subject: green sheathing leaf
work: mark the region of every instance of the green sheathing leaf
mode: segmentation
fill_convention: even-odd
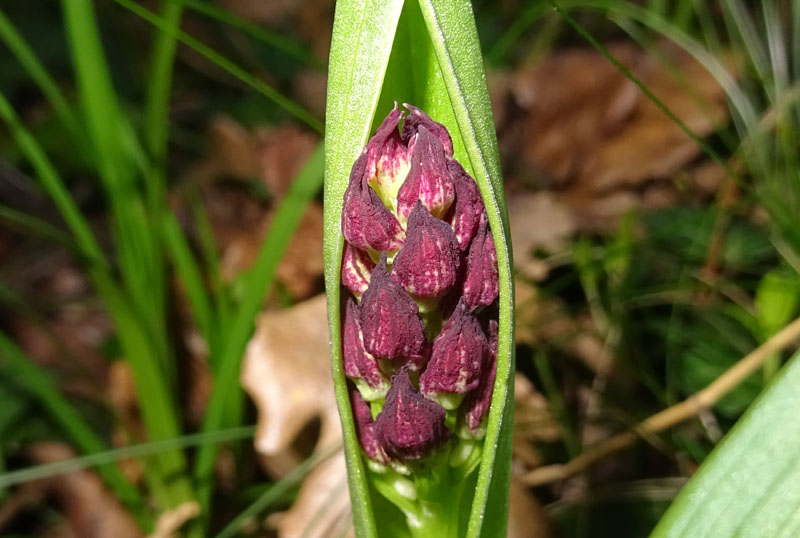
[[[420,0],[420,5],[449,96],[457,124],[474,175],[484,200],[498,255],[500,294],[498,368],[481,465],[467,533],[468,537],[500,538],[506,535],[511,457],[514,355],[513,338],[513,280],[511,272],[512,263],[508,222],[503,190],[496,136],[478,36],[472,9],[467,3],[450,0]]]
[[[445,82],[423,17],[418,2],[406,2],[399,21],[381,96],[373,123],[373,131],[396,103],[400,105],[408,103],[421,108],[434,120],[446,126],[452,137],[454,149],[454,156],[470,174],[474,175],[458,126]]]
[[[342,423],[345,453],[356,534],[359,538],[373,538],[378,535],[359,445],[356,436],[341,359],[339,304],[340,268],[343,240],[340,230],[342,200],[352,165],[366,143],[375,113],[403,3],[403,0],[339,0],[336,7],[329,65],[328,90],[325,137],[326,156],[324,194],[324,213],[325,231],[324,244],[325,276],[332,357],[332,364],[337,403]]]
[[[708,537],[787,538],[800,535],[800,444],[800,421],[796,420],[800,412],[800,361],[797,354],[775,378],[775,382],[764,392],[706,460],[674,501],[652,534],[650,538],[679,538]]]

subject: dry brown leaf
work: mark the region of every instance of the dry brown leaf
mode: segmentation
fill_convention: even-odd
[[[187,501],[168,511],[163,513],[157,520],[155,529],[152,533],[148,535],[148,538],[172,538],[186,523],[200,514],[200,505],[195,501]]]
[[[269,472],[282,477],[303,459],[309,447],[299,448],[294,445],[302,430],[315,419],[320,420],[320,435],[314,447],[318,452],[342,442],[331,374],[325,297],[321,295],[287,309],[262,314],[257,321],[256,332],[247,348],[241,378],[242,384],[253,399],[258,410],[258,427],[255,444]],[[334,530],[344,522],[350,523],[349,498],[346,494],[346,473],[342,454],[338,454],[316,467],[303,482],[296,502],[276,524],[279,534],[283,538],[301,536],[309,523],[314,522],[312,537],[336,536]]]
[[[501,104],[500,140],[510,175],[524,184],[556,187],[558,200],[570,208],[580,229],[596,230],[614,227],[620,215],[634,208],[655,208],[675,203],[682,196],[708,195],[707,186],[680,190],[674,186],[675,176],[701,154],[700,148],[679,126],[596,51],[584,49],[558,51],[532,67],[520,71],[504,83],[496,82],[494,101]],[[725,93],[710,74],[690,56],[667,45],[661,50],[671,65],[667,67],[631,44],[614,44],[609,47],[612,54],[619,60],[684,123],[700,137],[708,136],[727,116]],[[697,179],[708,183],[718,181],[717,177],[706,176]],[[673,72],[680,73],[680,79],[673,78]]]
[[[565,246],[566,242],[577,230],[576,220],[569,208],[550,193],[543,192],[532,194],[520,194],[509,198],[508,206],[511,234],[511,242],[514,252],[515,270],[532,279],[541,280],[547,276],[547,268],[545,264],[531,256],[533,251],[540,248],[554,251]]]

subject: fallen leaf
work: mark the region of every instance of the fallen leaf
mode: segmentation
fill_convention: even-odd
[[[508,207],[511,235],[511,242],[514,252],[515,270],[535,280],[543,280],[547,274],[547,266],[531,255],[534,251],[541,248],[552,252],[566,247],[567,241],[577,230],[576,220],[571,209],[557,199],[552,193],[542,192],[540,193],[522,193],[509,198]]]
[[[259,414],[255,445],[260,453],[270,456],[292,450],[293,444],[301,430],[314,419],[320,420],[319,446],[329,446],[340,438],[338,413],[336,407],[330,370],[325,296],[321,295],[290,308],[261,314],[257,320],[255,333],[247,347],[240,382],[256,404]],[[278,470],[278,474],[284,475],[291,468]]]
[[[580,230],[604,230],[615,228],[618,217],[634,208],[662,207],[709,191],[706,185],[718,181],[717,177],[698,177],[698,188],[677,189],[675,176],[688,167],[702,152],[697,143],[598,52],[588,49],[574,49],[555,52],[531,67],[522,69],[514,74],[495,77],[493,103],[499,103],[498,130],[508,176],[520,184],[554,189],[556,200],[570,209]],[[667,45],[660,47],[666,64],[654,60],[652,54],[626,42],[608,46],[612,55],[623,64],[678,118],[701,139],[709,135],[728,118],[725,92],[701,65],[686,53]]]

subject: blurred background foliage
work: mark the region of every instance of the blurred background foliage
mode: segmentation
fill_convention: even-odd
[[[311,391],[284,411],[277,410],[293,384],[326,388],[327,364],[324,310],[309,303],[322,291],[321,151],[326,61],[334,9],[332,0],[152,0],[5,0],[0,7],[0,532],[0,536],[235,536],[333,536],[348,533],[347,506],[323,507],[343,495],[344,477],[322,469],[336,443],[337,420],[320,391]],[[646,536],[684,483],[779,369],[786,357],[778,352],[699,413],[566,472],[553,466],[596,451],[605,441],[706,387],[797,316],[800,264],[798,134],[800,88],[800,6],[797,2],[564,0],[549,2],[475,1],[503,161],[517,273],[517,400],[511,533],[517,536]],[[318,363],[286,366],[296,347]],[[271,385],[254,373],[257,363],[278,377]]]

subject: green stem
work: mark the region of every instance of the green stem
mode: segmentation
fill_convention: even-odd
[[[458,538],[463,535],[459,531],[459,517],[461,500],[464,492],[464,484],[451,481],[449,485],[441,490],[445,494],[438,495],[434,498],[420,499],[419,504],[418,521],[408,520],[412,538]]]

